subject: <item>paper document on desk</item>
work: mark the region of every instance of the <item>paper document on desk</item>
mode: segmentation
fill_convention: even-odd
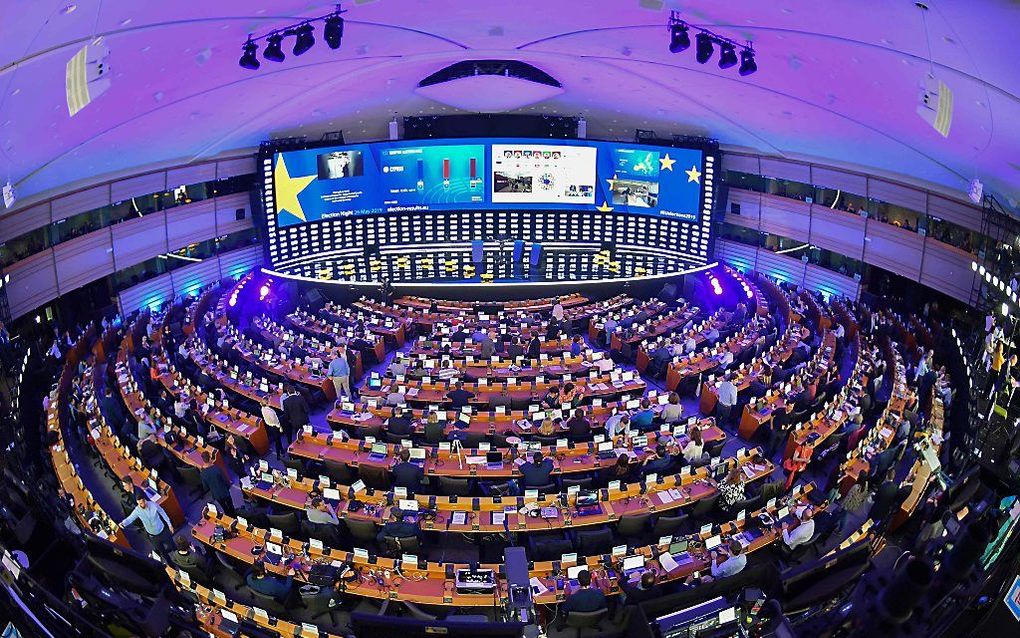
[[[492,523],[495,525],[503,525],[506,517],[505,513],[501,511],[497,511],[492,513]]]
[[[458,511],[453,513],[451,520],[453,525],[464,525],[466,521],[467,516],[466,512]]]
[[[529,582],[531,587],[532,595],[535,596],[539,596],[549,591],[542,581],[536,577],[531,577]]]
[[[670,553],[667,552],[660,555],[659,560],[660,564],[666,572],[670,572],[676,568],[678,564]]]

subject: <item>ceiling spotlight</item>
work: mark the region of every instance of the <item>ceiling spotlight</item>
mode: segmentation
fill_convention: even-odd
[[[293,54],[298,57],[311,49],[315,45],[314,28],[310,23],[305,23],[296,28],[294,32],[296,36],[296,40],[293,49]]]
[[[257,57],[258,45],[249,37],[248,41],[243,46],[243,54],[239,61],[240,66],[247,69],[256,70],[260,67],[260,63]]]
[[[670,34],[671,32],[669,47],[670,52],[674,53],[678,53],[685,50],[690,47],[691,43],[687,25],[682,23],[670,24]]]
[[[755,60],[754,51],[751,49],[745,49],[741,51],[741,60],[739,70],[739,75],[743,76],[747,76],[756,72],[757,70],[757,66]]]
[[[262,56],[268,60],[276,62],[283,62],[286,56],[282,50],[282,43],[283,37],[280,33],[274,33],[267,37],[267,44]]]
[[[712,42],[712,37],[708,34],[703,32],[696,35],[696,59],[698,63],[705,64],[712,56],[714,50]]]
[[[326,18],[324,27],[323,36],[328,46],[332,49],[337,49],[341,46],[344,30],[344,20],[339,13],[335,13]]]
[[[720,43],[720,49],[719,68],[726,69],[736,65],[738,61],[734,45],[729,43]]]

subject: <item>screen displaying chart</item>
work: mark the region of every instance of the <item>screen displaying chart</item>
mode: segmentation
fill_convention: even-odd
[[[382,149],[380,156],[383,205],[387,212],[419,211],[455,208],[462,209],[485,204],[485,146],[481,144],[468,145],[411,146]]]

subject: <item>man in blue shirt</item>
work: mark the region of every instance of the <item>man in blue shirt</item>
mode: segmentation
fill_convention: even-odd
[[[525,463],[520,466],[519,470],[524,488],[536,488],[541,486],[548,485],[551,481],[551,473],[554,467],[551,459],[544,459],[541,452],[535,452],[530,463]]]
[[[663,475],[673,464],[673,460],[664,444],[657,444],[655,454],[646,458],[643,464],[643,475],[655,474]]]
[[[630,418],[631,427],[640,432],[644,432],[654,429],[653,424],[654,412],[651,408],[651,404],[648,398],[642,398],[640,405],[640,409]]]
[[[264,595],[270,596],[285,605],[293,590],[293,577],[291,572],[284,578],[268,574],[263,560],[256,560],[252,568],[245,577],[247,586],[252,590]]]
[[[341,354],[335,357],[329,364],[328,375],[334,385],[337,399],[343,396],[348,396],[351,394],[350,383],[350,367],[345,355]]]
[[[137,520],[141,522],[153,546],[163,554],[170,550],[173,531],[172,524],[167,514],[159,504],[149,501],[142,492],[138,492],[136,496],[136,507],[120,524],[120,528],[126,528]]]

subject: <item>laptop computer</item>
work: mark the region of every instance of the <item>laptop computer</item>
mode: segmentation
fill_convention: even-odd
[[[606,460],[615,458],[615,453],[614,446],[612,441],[599,442],[597,449],[597,457],[601,460]]]
[[[623,574],[626,579],[631,579],[632,576],[639,575],[645,571],[645,558],[641,555],[624,557],[622,568]]]
[[[368,459],[372,461],[383,461],[387,456],[387,447],[385,443],[373,443]]]
[[[486,465],[487,469],[494,470],[502,469],[503,465],[503,460],[502,453],[498,451],[488,451],[486,454]]]

